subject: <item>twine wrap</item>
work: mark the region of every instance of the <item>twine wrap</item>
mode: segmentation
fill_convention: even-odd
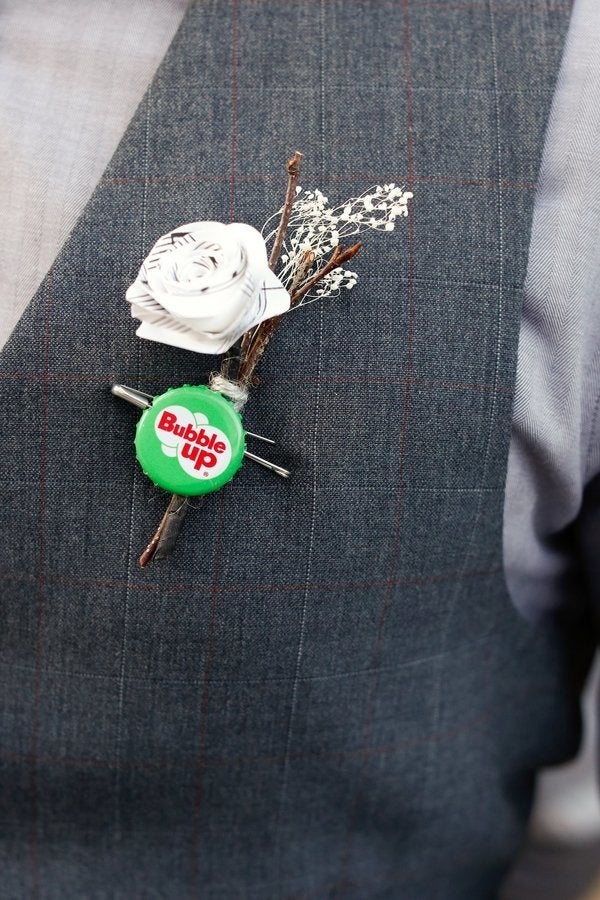
[[[220,373],[211,373],[209,384],[210,389],[220,393],[232,402],[236,411],[241,412],[245,405],[249,395],[249,391],[238,382],[228,379]]]

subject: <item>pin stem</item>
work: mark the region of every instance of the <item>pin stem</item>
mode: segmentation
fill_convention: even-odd
[[[291,474],[288,470],[260,457],[253,453],[246,450],[243,455],[278,475],[285,478],[289,478]]]
[[[277,443],[271,439],[258,434],[247,431],[245,432],[246,436],[247,436],[261,441],[274,446]]]

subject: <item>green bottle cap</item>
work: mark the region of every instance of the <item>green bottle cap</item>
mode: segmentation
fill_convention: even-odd
[[[144,411],[137,425],[135,442],[136,456],[144,472],[156,485],[173,493],[185,496],[201,495],[215,491],[231,480],[242,464],[245,447],[245,434],[240,416],[231,403],[220,394],[204,386],[185,385],[168,391],[154,398],[152,406]]]

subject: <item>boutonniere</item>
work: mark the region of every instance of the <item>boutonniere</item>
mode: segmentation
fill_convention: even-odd
[[[171,554],[191,498],[214,492],[230,481],[247,458],[284,478],[291,473],[247,448],[246,439],[274,445],[274,440],[245,431],[241,415],[256,377],[256,369],[270,341],[289,310],[317,300],[335,297],[355,286],[359,275],[344,267],[362,247],[355,237],[366,230],[393,232],[396,220],[407,216],[411,193],[393,183],[380,185],[333,208],[320,190],[305,191],[298,184],[302,155],[298,151],[287,163],[287,188],[283,206],[265,225],[261,233],[248,224],[202,221],[180,226],[158,239],[126,294],[133,316],[140,321],[137,336],[200,353],[227,354],[218,373],[212,375],[208,385],[184,385],[155,396],[115,383],[111,392],[144,410],[136,428],[135,447],[138,461],[149,478],[172,495],[156,533],[140,557],[141,567]]]

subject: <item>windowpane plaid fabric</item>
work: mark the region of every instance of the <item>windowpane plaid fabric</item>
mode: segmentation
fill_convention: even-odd
[[[511,606],[502,576],[502,511],[521,300],[533,200],[543,134],[568,16],[565,3],[337,0],[291,4],[273,0],[195,3],[94,196],[0,359],[4,502],[0,515],[2,558],[2,887],[5,897],[76,898],[401,898],[458,900],[492,896],[522,837],[534,770],[574,751],[579,721],[566,680],[568,640],[556,623],[527,626]],[[144,479],[133,458],[134,412],[108,394],[114,380],[156,393],[176,384],[204,382],[215,360],[136,340],[123,295],[157,236],[193,219],[238,220],[258,227],[282,202],[283,162],[296,146],[307,155],[302,183],[341,201],[375,183],[396,181],[415,192],[410,219],[391,236],[369,238],[356,263],[360,283],[346,299],[307,307],[284,322],[265,358],[246,416],[247,428],[278,438],[295,476],[288,485],[247,466],[231,485],[191,512],[173,558],[141,572],[135,562],[164,508],[165,496]]]

